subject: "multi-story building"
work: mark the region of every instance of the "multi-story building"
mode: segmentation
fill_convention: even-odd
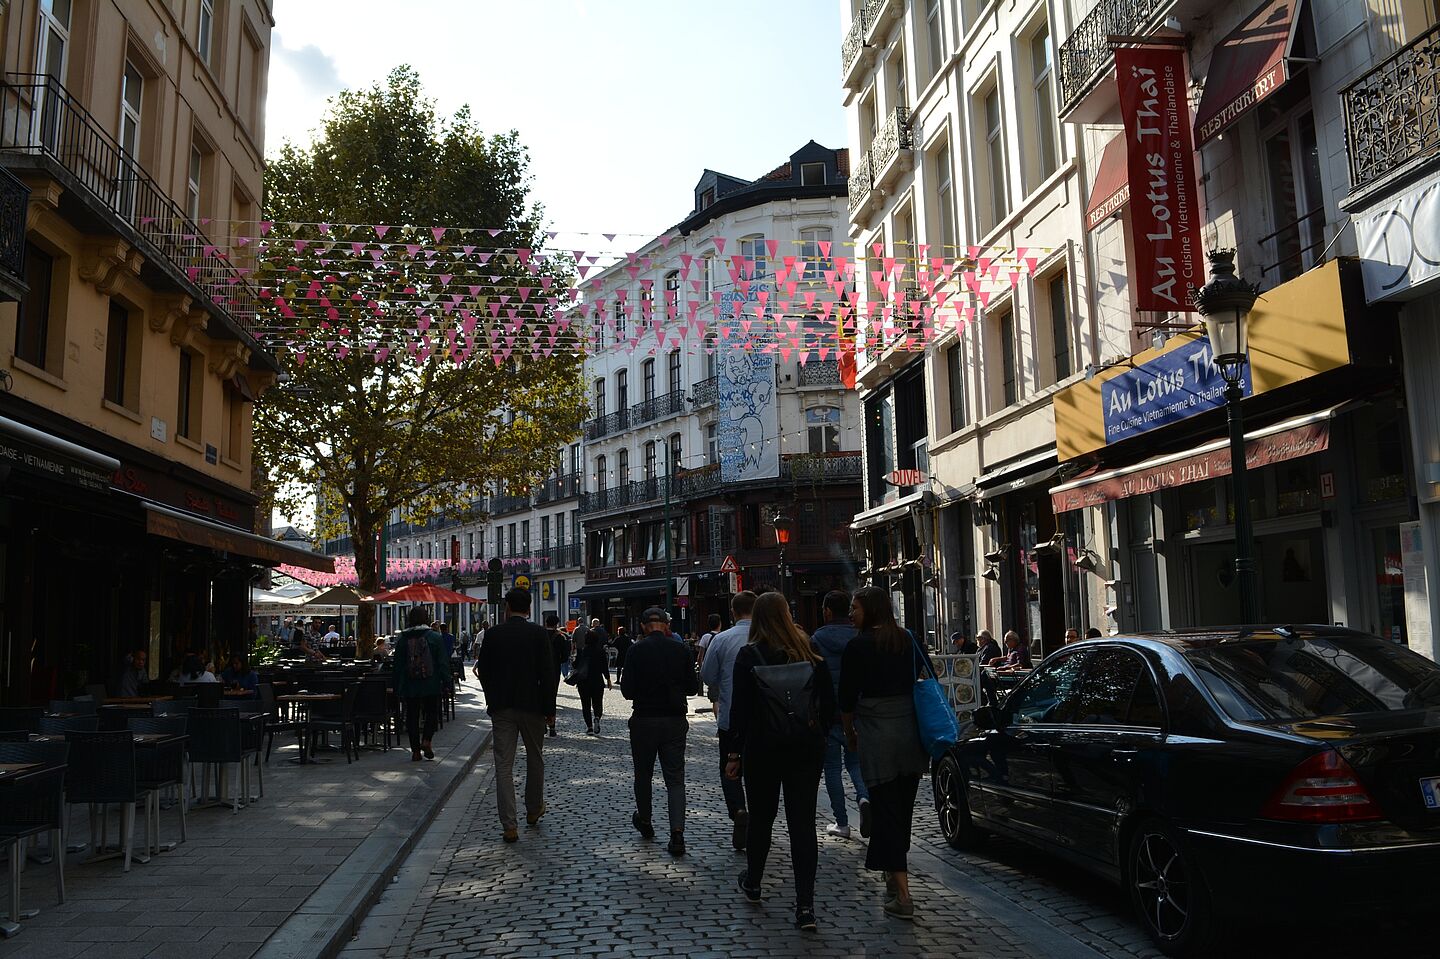
[[[1433,88],[1434,3],[1269,0],[1260,4],[1164,0],[1013,4],[871,0],[842,5],[850,26],[841,56],[855,144],[866,149],[851,180],[852,239],[917,268],[938,256],[955,268],[926,291],[935,314],[919,344],[862,337],[860,375],[867,408],[867,510],[856,519],[874,579],[893,587],[911,626],[931,632],[1015,627],[1048,652],[1069,626],[1129,629],[1224,623],[1240,617],[1220,371],[1188,298],[1164,305],[1140,270],[1158,236],[1141,225],[1173,212],[1173,194],[1150,180],[1130,190],[1132,144],[1124,135],[1115,46],[1178,51],[1176,149],[1195,170],[1184,213],[1191,269],[1180,288],[1206,283],[1205,250],[1233,247],[1239,273],[1262,290],[1251,312],[1243,410],[1262,618],[1347,623],[1404,641],[1429,623],[1431,597],[1401,572],[1412,546],[1435,532],[1416,523],[1416,489],[1436,490],[1410,468],[1412,419],[1419,463],[1435,458],[1423,376],[1408,376],[1413,401],[1403,403],[1395,307],[1373,289],[1367,306],[1356,253],[1376,278],[1410,253],[1392,237],[1361,250],[1340,202],[1373,237],[1417,218],[1436,147],[1425,91]],[[882,483],[894,468],[919,469],[920,486],[895,489]],[[1404,326],[1423,357],[1424,318]],[[1011,283],[985,287],[998,261]],[[1393,299],[1424,295],[1419,284],[1389,293]],[[1423,300],[1413,301],[1406,317],[1423,317]]]
[[[699,631],[712,611],[729,620],[728,602],[735,580],[721,569],[731,557],[743,588],[770,586],[788,591],[803,625],[818,626],[820,600],[828,589],[853,582],[846,527],[858,507],[860,462],[857,404],[842,384],[834,321],[822,307],[835,301],[834,276],[825,279],[832,246],[843,233],[848,155],[811,142],[770,173],[751,181],[706,171],[695,187],[693,211],[673,229],[609,268],[584,288],[595,342],[586,365],[595,416],[585,426],[586,491],[581,498],[586,584],[576,596],[608,624],[634,624],[643,608],[674,601],[678,629]]]
[[[231,249],[229,222],[256,220],[262,185],[264,92],[273,18],[268,0],[187,0],[171,3],[14,0],[0,7],[4,76],[0,83],[0,269],[5,302],[0,308],[0,635],[0,702],[40,700],[111,678],[124,650],[147,647],[152,675],[163,675],[185,650],[243,651],[250,585],[256,565],[288,562],[329,569],[329,561],[254,533],[257,523],[251,461],[251,405],[279,369],[257,340],[256,297],[244,249]]]

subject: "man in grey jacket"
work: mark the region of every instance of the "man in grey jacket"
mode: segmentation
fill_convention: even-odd
[[[731,605],[735,625],[715,636],[709,646],[702,667],[701,680],[710,689],[715,700],[719,739],[719,772],[722,789],[733,825],[732,844],[736,850],[745,851],[749,818],[741,779],[729,779],[725,775],[728,754],[736,750],[729,733],[729,721],[733,690],[734,663],[737,655],[749,642],[750,619],[756,599],[756,593],[746,590],[733,595]]]
[[[858,752],[847,745],[837,714],[836,722],[829,731],[823,768],[826,788],[836,821],[827,827],[827,834],[848,840],[851,835],[847,810],[842,768],[848,771],[855,790],[860,814],[860,834],[867,839],[870,833],[870,807],[867,788],[862,775]],[[843,652],[856,633],[849,616],[851,597],[843,591],[830,591],[823,600],[823,613],[825,624],[812,635],[812,646],[824,657],[838,697]]]

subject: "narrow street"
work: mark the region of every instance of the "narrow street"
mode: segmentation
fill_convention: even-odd
[[[1035,957],[1159,956],[1132,918],[1122,892],[1048,857],[1006,840],[992,839],[981,853],[957,853],[940,840],[928,799],[929,781],[922,783],[911,863],[917,918],[912,924],[886,918],[880,909],[883,887],[878,876],[863,869],[864,842],[823,836],[816,902],[819,932],[805,935],[792,929],[788,846],[778,826],[761,907],[745,903],[734,886],[744,858],[729,848],[729,827],[712,764],[716,749],[714,721],[707,715],[692,715],[687,762],[687,856],[669,857],[661,841],[645,842],[628,825],[633,806],[628,745],[624,724],[630,708],[616,692],[607,694],[604,736],[586,737],[576,697],[562,685],[559,738],[546,740],[548,812],[538,829],[521,826],[521,842],[505,845],[496,819],[492,761],[482,756],[342,955],[348,959],[399,959],[403,957],[599,955],[650,956],[936,956]],[[1287,956],[1301,947],[1307,956],[1341,956],[1385,942],[1392,955],[1431,955],[1429,945],[1388,938],[1378,926],[1334,932],[1300,946],[1294,929],[1267,930],[1261,937],[1243,937],[1230,956]],[[663,817],[664,789],[656,772],[656,811]],[[823,787],[817,830],[830,820]],[[523,789],[523,758],[517,762],[517,792]]]

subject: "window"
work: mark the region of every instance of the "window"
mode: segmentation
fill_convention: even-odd
[[[34,245],[26,243],[26,279],[29,289],[20,302],[17,316],[15,357],[37,368],[47,369],[47,361],[51,358],[50,339],[51,288],[55,262],[51,256]]]
[[[215,22],[215,0],[200,0],[200,15],[197,47],[200,58],[208,65],[213,65],[212,56],[212,48],[214,44]]]
[[[243,439],[243,426],[246,421],[245,412],[246,399],[233,385],[228,383],[223,386],[224,428],[222,439],[221,457],[233,463],[239,463],[241,456],[241,447]]]
[[[190,151],[187,179],[186,196],[186,212],[192,222],[198,223],[201,211],[202,174],[204,163],[204,155],[197,144],[192,144]]]
[[[927,0],[925,10],[926,24],[925,28],[930,76],[937,74],[944,62],[944,40],[941,13],[941,0]]]
[[[543,551],[549,549],[551,542],[551,517],[547,515],[541,517],[541,537],[539,545],[539,549]]]
[[[828,227],[813,227],[800,230],[799,235],[801,242],[801,253],[806,263],[804,280],[818,281],[822,279],[824,270],[830,269],[829,253],[832,241],[832,230]]]
[[[890,63],[889,72],[891,84],[891,99],[889,105],[891,109],[908,106],[907,76],[906,65],[903,46],[897,46],[896,52]]]
[[[701,259],[701,278],[704,303],[709,303],[713,289],[714,265],[714,254],[707,254]]]
[[[824,162],[810,162],[801,164],[801,186],[822,185],[826,184],[826,171]]]
[[[673,474],[675,470],[681,467],[682,461],[682,436],[679,432],[669,435],[669,448],[666,466],[667,475]]]
[[[1058,382],[1070,376],[1073,368],[1070,323],[1068,308],[1068,288],[1065,272],[1060,272],[1048,280],[1046,284],[1050,317],[1050,329],[1053,348],[1054,366],[1054,381]]]
[[[951,346],[946,352],[946,362],[948,381],[950,420],[950,428],[952,432],[963,428],[968,424],[966,412],[964,365],[965,360],[963,339]]]
[[[957,248],[953,179],[950,148],[947,142],[936,148],[931,157],[931,171],[934,187],[934,199],[936,210],[936,221],[942,246],[942,255],[949,258]]]
[[[703,210],[712,206],[715,200],[715,191],[712,187],[700,192],[699,205],[699,209]]]
[[[1057,118],[1052,91],[1052,64],[1048,24],[1042,22],[1036,32],[1030,36],[1029,44],[1032,78],[1034,121],[1036,133],[1036,148],[1032,163],[1039,165],[1032,189],[1057,170],[1058,162],[1056,125]]]
[[[70,35],[71,13],[71,0],[40,0],[40,40],[37,51],[38,72],[62,83],[66,80],[67,51]]]
[[[707,458],[707,462],[712,465],[719,464],[720,460],[720,451],[717,424],[710,423],[705,426],[705,434]]]
[[[655,479],[657,475],[657,463],[658,459],[657,446],[656,441],[652,440],[645,443],[643,452],[644,458],[644,472],[643,477],[647,482]]]
[[[629,471],[629,456],[628,449],[621,449],[617,455],[617,486],[622,489],[630,482]]]
[[[1265,257],[1268,262],[1262,270],[1262,275],[1276,271],[1278,283],[1295,278],[1318,262],[1325,245],[1326,214],[1315,121],[1307,101],[1303,110],[1281,120],[1277,128],[1265,139],[1264,150],[1270,197],[1271,216],[1274,232],[1265,239]]]
[[[521,555],[528,555],[530,551],[530,520],[523,520],[520,525],[521,527]]]
[[[668,367],[668,393],[677,393],[682,389],[681,374],[682,357],[679,348],[670,352],[667,359]]]
[[[475,534],[472,532],[466,532],[466,557],[472,559],[480,556],[475,550]]]
[[[1073,714],[1080,693],[1082,669],[1089,657],[1087,650],[1078,650],[1040,665],[1028,686],[1007,701],[1005,708],[1009,722],[1022,726],[1052,724],[1065,721],[1065,717]]]
[[[814,407],[805,411],[808,439],[808,451],[812,454],[822,454],[840,451],[840,425],[841,421],[840,410],[834,407]]]
[[[604,492],[607,488],[607,460],[605,455],[598,455],[595,461],[595,488],[597,492]]]
[[[1013,405],[1018,401],[1019,395],[1016,364],[1017,356],[1014,317],[1013,312],[1007,311],[998,318],[997,326],[1000,339],[1002,370],[1002,398],[1005,406]]]
[[[196,355],[189,350],[182,349],[179,356],[179,372],[177,386],[177,394],[176,435],[193,440],[197,438],[199,430],[198,389],[198,375],[203,364],[196,362]]]
[[[606,410],[606,386],[604,378],[600,378],[595,381],[594,386],[594,414],[596,418],[604,417]]]
[[[991,200],[989,206],[977,205],[986,215],[981,224],[981,232],[987,232],[1003,221],[1009,214],[1008,184],[1006,173],[1002,107],[999,89],[994,85],[980,97],[977,105],[981,123],[978,150],[984,158],[977,171],[982,181],[976,185],[982,193],[989,191]]]
[[[576,475],[581,474],[581,447],[579,443],[570,445],[569,473]]]
[[[665,275],[664,282],[666,317],[675,318],[680,315],[681,295],[681,283],[678,271],[670,271]]]
[[[617,295],[613,309],[613,315],[615,334],[617,343],[627,338],[627,318],[626,314],[627,306],[626,302]]]
[[[628,370],[621,370],[616,372],[615,376],[616,388],[616,411],[622,413],[628,409]]]
[[[509,523],[507,530],[507,555],[511,557],[517,556],[517,531],[515,523]]]
[[[643,398],[646,402],[655,400],[656,395],[656,383],[655,360],[651,358],[645,360],[642,364],[642,380]]]
[[[239,83],[238,88],[240,117],[246,126],[258,139],[260,122],[260,107],[263,97],[261,78],[263,59],[262,46],[242,18]]]
[[[136,163],[139,157],[140,141],[140,129],[143,101],[143,77],[132,63],[127,60],[122,78],[120,145],[123,152],[120,162],[119,198],[124,212],[133,215],[134,205],[135,183],[138,178]]]
[[[761,279],[768,274],[768,266],[764,236],[756,235],[740,238],[740,253],[743,259],[742,263],[741,276],[746,276],[747,269],[749,278],[757,280]]]
[[[132,385],[127,378],[130,351],[129,334],[130,317],[128,311],[120,304],[112,300],[109,310],[106,344],[104,398],[115,405],[127,407],[128,388]]]

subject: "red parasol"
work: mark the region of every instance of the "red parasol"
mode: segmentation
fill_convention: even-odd
[[[482,602],[477,598],[462,594],[431,584],[423,583],[414,583],[392,591],[379,593],[369,600],[378,603],[407,603],[468,604]]]

